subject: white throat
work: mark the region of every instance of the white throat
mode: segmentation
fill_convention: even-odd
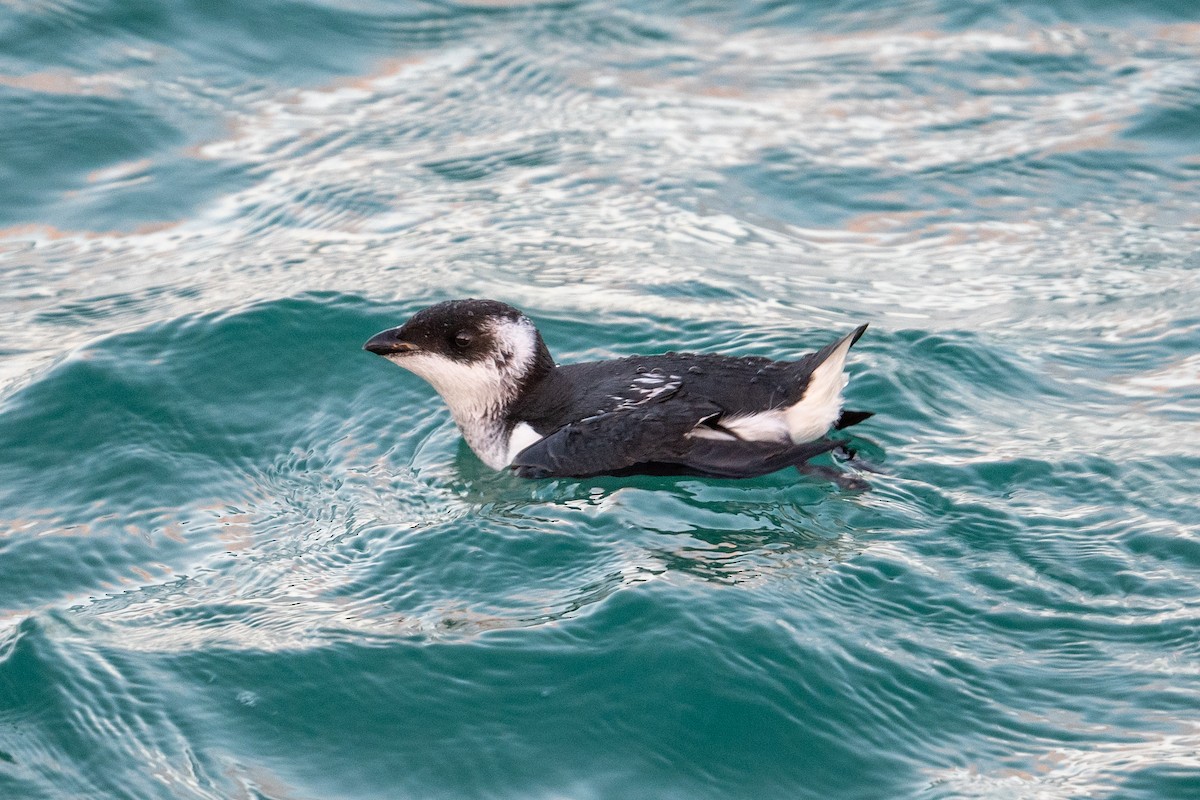
[[[506,421],[507,413],[516,398],[522,381],[534,364],[537,352],[537,332],[532,322],[522,316],[519,320],[497,319],[490,329],[497,347],[488,357],[472,362],[461,362],[439,354],[421,352],[389,356],[390,360],[425,379],[444,400],[467,443],[485,464],[494,469],[503,469],[511,460],[509,441],[512,433]]]

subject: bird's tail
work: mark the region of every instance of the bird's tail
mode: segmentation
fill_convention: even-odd
[[[831,426],[840,427],[838,423],[842,422],[842,392],[848,380],[844,368],[849,349],[863,334],[867,327],[866,323],[845,336],[818,351],[803,362],[808,369],[807,384],[802,398],[786,410],[787,427],[792,441],[796,443],[811,441],[823,435]],[[866,417],[859,417],[853,421],[860,421]],[[854,424],[848,418],[845,424]],[[858,415],[866,412],[851,412]]]
[[[835,429],[841,430],[860,423],[874,416],[874,412],[850,410],[843,410],[838,419],[834,424]]]

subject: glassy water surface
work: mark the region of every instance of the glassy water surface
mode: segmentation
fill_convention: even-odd
[[[1179,2],[610,3],[168,2],[164,0],[13,0],[0,8],[0,796],[16,798],[732,798],[1200,798],[1200,190],[1200,12]],[[423,382],[358,349],[368,336],[438,299],[495,296],[525,309],[563,362],[688,348],[791,358],[869,321],[852,360],[849,405],[879,412],[853,432],[860,452],[883,469],[861,493],[786,472],[751,481],[638,478],[526,482],[487,470],[463,445],[441,402]]]

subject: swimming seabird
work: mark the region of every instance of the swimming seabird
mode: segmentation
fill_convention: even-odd
[[[826,437],[829,432],[870,418],[871,412],[842,411],[842,392],[848,380],[843,368],[850,348],[866,330],[865,324],[834,342],[793,362],[699,353],[671,353],[557,366],[533,322],[515,307],[494,300],[468,299],[444,302],[419,311],[406,324],[377,333],[363,347],[424,378],[441,395],[469,446],[487,466],[529,478],[643,474],[694,475],[728,478],[754,477],[792,466],[802,467],[809,458],[838,448],[845,443]]]

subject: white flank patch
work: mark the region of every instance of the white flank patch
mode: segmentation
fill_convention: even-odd
[[[853,335],[845,337],[834,351],[813,371],[802,399],[784,411],[786,425],[792,441],[797,444],[813,441],[826,433],[839,417],[842,409],[842,391],[848,382],[844,369],[846,358],[853,341]]]
[[[701,439],[707,439],[721,441],[737,441],[738,437],[725,431],[713,428],[703,425],[698,425],[685,434],[686,438]]]
[[[810,376],[809,383],[801,400],[789,407],[720,418],[717,423],[723,431],[700,424],[687,433],[688,437],[718,440],[769,441],[782,442],[790,440],[797,445],[812,441],[824,435],[840,416],[842,405],[842,392],[848,381],[843,369],[853,338],[848,336]]]
[[[748,441],[785,441],[791,437],[785,409],[773,409],[767,411],[741,416],[733,416],[721,419],[718,424],[734,433],[738,438]]]

